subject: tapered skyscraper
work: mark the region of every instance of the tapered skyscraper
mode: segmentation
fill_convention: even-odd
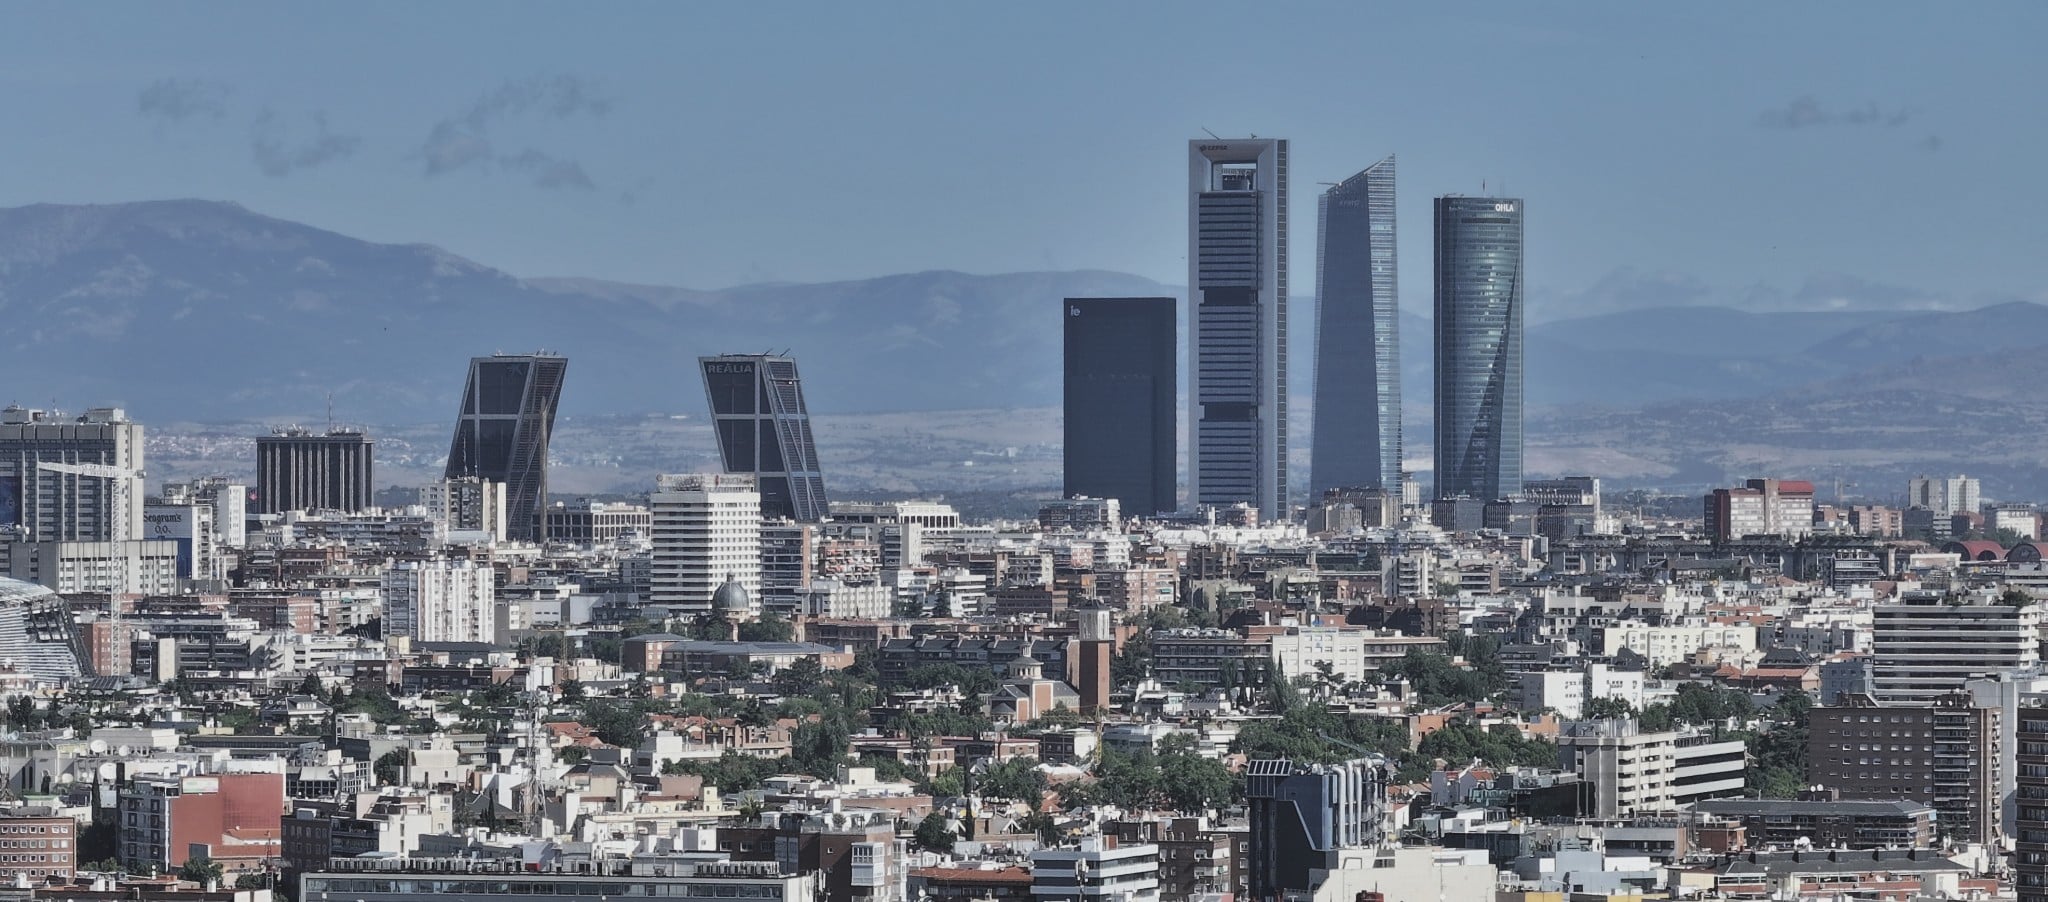
[[[1394,158],[1390,156],[1328,189],[1320,199],[1317,325],[1310,494],[1312,500],[1328,489],[1355,487],[1395,489],[1400,483],[1403,450],[1398,320]]]
[[[1513,198],[1447,196],[1435,201],[1435,496],[1493,500],[1520,493],[1523,472],[1523,201]]]
[[[755,475],[762,517],[818,523],[828,515],[828,505],[821,469],[796,364],[792,358],[763,355],[732,355],[699,358],[725,472]]]
[[[1189,274],[1191,312],[1189,497],[1195,505],[1251,504],[1268,520],[1288,515],[1287,444],[1287,225],[1288,145],[1284,139],[1200,140],[1190,141]]]
[[[510,538],[528,541],[544,541],[538,514],[546,508],[546,473],[549,439],[566,372],[566,357],[538,354],[534,355],[500,355],[472,358],[455,433],[444,474],[445,478],[476,477],[505,485],[507,530]]]

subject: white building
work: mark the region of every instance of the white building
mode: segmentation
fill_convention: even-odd
[[[18,542],[6,544],[0,562],[6,569],[1,575],[42,585],[61,594],[91,593],[176,595],[179,585],[179,550],[173,541],[115,541]]]
[[[1948,516],[1956,513],[1978,511],[1981,501],[1979,482],[1976,478],[1960,475],[1944,478],[1915,477],[1909,480],[1907,506],[1927,508],[1939,516]]]
[[[494,542],[504,542],[508,535],[506,484],[475,477],[457,477],[429,483],[421,488],[421,503],[427,510],[427,517],[444,525],[449,531],[486,532]]]
[[[1617,670],[1604,663],[1591,663],[1578,670],[1530,672],[1517,676],[1519,709],[1531,712],[1552,708],[1564,719],[1578,719],[1583,715],[1585,703],[1595,699],[1615,699],[1626,702],[1637,711],[1644,707],[1644,676],[1642,672]]]
[[[1898,603],[1873,606],[1872,677],[1875,698],[1883,703],[1926,702],[1948,693],[1964,690],[1969,680],[1989,677],[2007,670],[2029,669],[2038,665],[2042,607],[2038,604],[2011,606],[1989,596],[1975,596],[1957,604],[1938,592],[1909,592]]]
[[[1714,742],[1704,735],[1671,731],[1645,732],[1635,720],[1590,720],[1567,723],[1557,739],[1562,769],[1575,772],[1593,787],[1594,817],[1617,817],[1635,813],[1668,811],[1702,799],[1740,794],[1745,786],[1746,744],[1738,740]]]
[[[1597,627],[1598,655],[1610,658],[1625,648],[1642,655],[1657,667],[1693,660],[1703,654],[1713,660],[1745,657],[1757,649],[1757,628],[1750,626],[1699,623],[1660,625],[1652,625],[1636,620],[1622,620],[1608,626]]]
[[[761,530],[760,496],[751,474],[689,474],[659,476],[656,492],[650,496],[653,518],[652,604],[685,614],[710,613],[715,590],[730,578],[746,589],[754,604],[753,615],[758,616],[761,591]]]
[[[495,574],[488,565],[480,566],[471,560],[406,561],[396,565],[384,575],[384,633],[387,637],[408,636],[419,642],[496,643]]]
[[[1436,648],[1440,645],[1436,639],[1404,636],[1394,632],[1379,632],[1369,629],[1345,627],[1313,626],[1289,628],[1271,637],[1270,655],[1278,670],[1290,678],[1317,674],[1326,664],[1339,682],[1358,682],[1376,679],[1382,667],[1402,660],[1412,648]]]
[[[212,507],[216,546],[241,549],[247,545],[247,504],[250,492],[248,485],[231,482],[224,477],[210,477],[186,483],[165,483],[162,500],[169,503],[196,502]]]
[[[200,580],[224,580],[226,576],[224,563],[216,546],[218,534],[214,520],[216,510],[212,504],[196,501],[157,501],[145,505],[143,514],[145,538],[152,541],[169,541],[177,546],[179,574],[182,578]]]
[[[1037,850],[1031,854],[1032,898],[1038,902],[1155,902],[1159,901],[1159,846],[1151,844],[1112,846],[1099,836],[1083,837],[1078,848],[1054,848]]]

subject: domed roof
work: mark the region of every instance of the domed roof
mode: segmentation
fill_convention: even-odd
[[[716,589],[712,601],[712,606],[715,611],[722,613],[747,613],[752,611],[751,596],[747,589],[730,574],[727,580]]]

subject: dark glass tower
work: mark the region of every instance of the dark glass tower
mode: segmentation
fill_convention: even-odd
[[[1310,498],[1320,498],[1328,488],[1399,488],[1403,455],[1398,320],[1394,158],[1390,156],[1330,188],[1321,196],[1318,256],[1318,295]]]
[[[785,357],[762,355],[731,355],[699,358],[725,472],[755,475],[763,518],[818,522],[827,516],[828,504],[817,452],[795,360]]]
[[[1252,138],[1190,141],[1189,262],[1190,319],[1189,406],[1189,495],[1192,506],[1250,503],[1265,520],[1285,520],[1289,514],[1287,397],[1288,145],[1285,140]]]
[[[1493,500],[1520,493],[1523,470],[1523,201],[1515,198],[1447,196],[1435,202],[1435,497]]]
[[[1144,298],[1070,298],[1065,300],[1064,355],[1064,494],[1118,499],[1125,515],[1147,516],[1177,509],[1175,461],[1177,452],[1176,383],[1177,301],[1172,297]]]
[[[546,473],[549,439],[566,371],[566,357],[540,354],[534,355],[499,355],[472,359],[444,477],[476,477],[505,484],[507,529],[510,539],[544,541],[539,515],[546,508]]]
[[[255,513],[281,513],[298,510],[325,510],[355,512],[371,506],[373,496],[373,463],[374,441],[362,432],[348,429],[333,429],[321,434],[293,426],[256,439],[258,466]]]

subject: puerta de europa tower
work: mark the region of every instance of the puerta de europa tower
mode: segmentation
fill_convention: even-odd
[[[542,541],[540,516],[547,504],[546,470],[550,435],[566,372],[566,357],[539,353],[534,355],[497,355],[472,359],[444,477],[476,477],[505,485],[507,531],[511,539]]]

